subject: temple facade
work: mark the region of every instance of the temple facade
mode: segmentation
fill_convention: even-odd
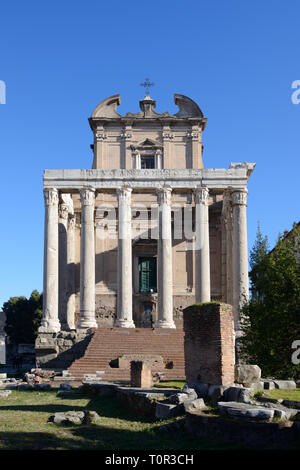
[[[255,163],[230,163],[229,169],[209,169],[204,167],[202,156],[202,133],[205,129],[206,119],[198,105],[186,96],[175,94],[175,103],[179,109],[176,115],[155,112],[156,102],[147,94],[140,102],[140,112],[120,115],[117,111],[121,96],[115,95],[102,101],[95,109],[89,121],[94,136],[92,169],[76,169],[44,170],[45,223],[44,280],[44,304],[43,317],[39,332],[41,336],[66,331],[85,332],[97,327],[174,329],[182,327],[182,310],[191,304],[219,300],[233,305],[235,328],[239,329],[239,306],[248,296],[248,266],[246,209],[247,203],[247,183]]]

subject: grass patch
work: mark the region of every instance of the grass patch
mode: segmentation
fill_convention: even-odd
[[[276,399],[283,399],[295,401],[299,401],[300,403],[300,389],[288,390],[290,389],[275,389],[271,390],[264,390],[262,394],[259,395],[264,396]],[[258,392],[260,391],[255,391]]]
[[[162,381],[157,384],[154,385],[154,387],[161,388],[170,388],[179,389],[181,390],[186,383],[185,381],[175,380],[173,381]]]
[[[70,397],[61,398],[57,396],[57,390],[40,392],[36,391],[14,391],[5,399],[0,399],[0,450],[113,450],[184,450],[225,449],[229,446],[219,445],[215,441],[209,442],[194,438],[182,430],[170,433],[164,433],[156,432],[159,426],[178,420],[178,418],[172,418],[161,421],[131,414],[114,399],[110,397],[91,397],[83,395],[76,390]],[[96,411],[100,417],[96,424],[67,426],[59,426],[53,423],[47,422],[51,414],[55,412],[71,410],[78,411],[88,409]]]

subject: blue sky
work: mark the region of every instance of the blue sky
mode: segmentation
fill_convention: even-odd
[[[138,102],[143,96],[143,90],[139,85],[147,76],[156,83],[150,94],[157,102],[157,111],[177,112],[172,95],[179,93],[189,96],[199,104],[208,121],[203,137],[204,148],[204,165],[209,168],[228,168],[230,162],[249,161],[257,164],[249,182],[248,213],[248,244],[252,248],[259,220],[263,233],[268,235],[272,247],[279,233],[291,229],[294,221],[299,221],[299,162],[300,106],[292,103],[292,82],[300,78],[299,46],[300,42],[300,5],[298,1],[283,1],[198,0],[130,1],[57,1],[47,2],[18,0],[1,5],[0,45],[0,79],[6,83],[6,104],[0,104],[1,208],[0,251],[0,307],[10,296],[27,295],[35,288],[42,290],[43,249],[43,216],[42,174],[45,168],[90,168],[92,163],[92,136],[87,120],[96,105],[104,98],[120,92],[122,102],[118,112],[138,112]]]

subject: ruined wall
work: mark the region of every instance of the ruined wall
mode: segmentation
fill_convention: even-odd
[[[200,382],[212,385],[233,385],[234,381],[234,370],[235,358],[233,317],[232,308],[230,305],[221,303],[206,303],[193,305],[184,310],[184,323],[185,341],[184,339],[186,377],[188,383]]]

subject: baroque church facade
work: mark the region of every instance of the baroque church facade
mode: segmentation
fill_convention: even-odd
[[[233,305],[235,329],[239,329],[239,306],[248,296],[248,268],[246,211],[247,199],[247,183],[255,164],[243,162],[230,164],[228,169],[208,169],[203,166],[202,133],[205,129],[206,119],[198,105],[190,98],[177,94],[173,95],[179,111],[173,115],[155,112],[156,102],[146,93],[138,113],[119,114],[120,95],[114,95],[104,100],[95,108],[89,121],[94,139],[92,169],[44,170],[45,226],[44,279],[44,304],[43,317],[39,331],[40,338],[64,331],[87,332],[94,328],[131,328],[182,329],[182,310],[195,302],[221,301]]]

